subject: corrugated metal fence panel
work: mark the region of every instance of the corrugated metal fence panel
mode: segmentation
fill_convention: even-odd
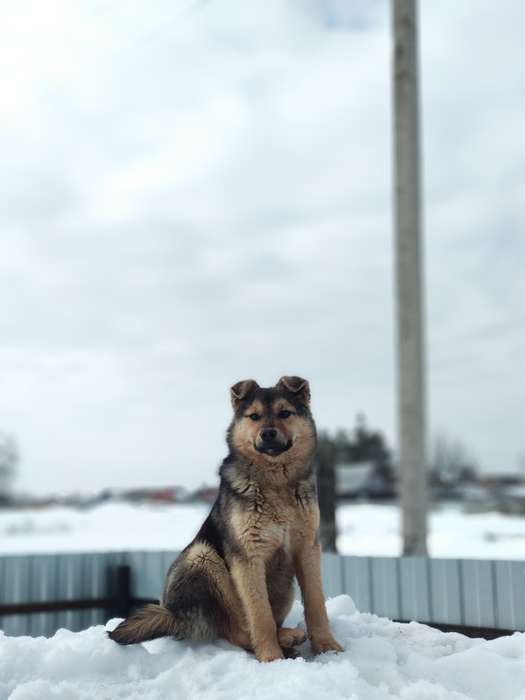
[[[496,597],[496,618],[498,627],[509,629],[525,630],[525,562],[513,562],[500,561],[493,562]]]
[[[56,557],[50,555],[34,556],[32,571],[32,582],[33,588],[31,594],[31,599],[44,602],[56,599],[57,593],[57,562]],[[50,630],[55,624],[55,613],[42,613],[28,616],[27,617],[27,623],[30,633],[34,636],[44,636],[48,635]]]
[[[342,567],[342,557],[334,553],[326,553],[323,555],[322,566],[322,575],[323,587],[326,597],[333,597],[344,593],[344,583]]]
[[[473,560],[447,560],[412,557],[389,558],[371,557],[342,557],[342,590],[352,596],[358,609],[395,619],[505,629],[525,630],[525,562],[516,562]],[[324,576],[329,582],[326,595],[335,594],[338,589],[332,579],[336,570],[332,560],[328,564],[329,572]]]
[[[343,566],[343,577],[344,583],[343,590],[347,593],[351,592],[352,598],[358,610],[365,611],[370,611],[374,608],[373,601],[372,578],[372,560],[368,557],[341,557]]]
[[[492,628],[496,626],[496,605],[493,569],[493,563],[489,561],[463,560],[460,564],[462,587],[462,595],[465,625]]]
[[[80,583],[82,576],[82,555],[76,554],[72,554],[58,559],[58,568],[56,589],[57,591],[57,599],[64,600],[68,600],[81,597],[80,592]],[[80,629],[80,611],[61,611],[56,613],[56,627],[76,630]]]
[[[83,554],[39,555],[16,555],[0,557],[0,603],[24,603],[104,597],[108,595],[109,568],[124,562],[125,555],[118,553],[87,553]],[[92,625],[104,622],[107,616],[103,610],[86,610],[39,613],[28,615],[11,615],[0,618],[0,627],[6,634],[15,635],[49,636],[62,627],[77,631]]]
[[[152,598],[159,599],[164,583],[166,573],[171,563],[176,557],[178,552],[171,551],[171,552],[135,552],[126,554],[126,562],[131,566],[133,592],[136,597]]]
[[[433,617],[427,620],[447,624],[465,624],[463,607],[461,577],[460,572],[460,564],[458,560],[433,559],[429,560],[430,578],[429,582],[431,593],[431,607]]]
[[[397,619],[508,629],[525,630],[525,562],[426,559],[413,557],[390,558],[372,557],[345,557],[328,553],[323,556],[322,576],[326,595],[331,597],[344,593],[350,594],[359,610]],[[109,573],[120,564],[129,564],[132,571],[132,589],[134,597],[155,598],[160,597],[166,573],[177,552],[131,552],[17,556],[0,557],[0,603],[25,602],[104,597],[108,595]],[[75,630],[105,622],[106,611],[97,609],[8,616],[0,619],[0,627],[9,635],[52,635],[60,626]]]
[[[400,576],[399,587],[401,599],[401,605],[400,618],[406,620],[416,620],[427,621],[432,620],[432,596],[431,592],[429,559],[422,557],[399,558],[399,572]]]
[[[370,611],[382,616],[386,616],[395,619],[401,619],[400,571],[398,558],[382,558],[378,557],[371,558],[372,588],[372,608]],[[352,591],[347,591],[350,595]]]
[[[99,553],[95,553],[86,558],[86,569],[84,573],[86,597],[101,598],[107,594],[108,582],[108,555]],[[99,609],[85,610],[84,626],[86,627],[104,623],[106,615],[104,611]]]
[[[31,566],[33,557],[25,556],[18,557],[9,557],[4,567],[4,575],[2,597],[5,602],[21,603],[27,601],[27,596],[31,595],[30,587],[31,581]],[[5,618],[3,628],[6,634],[13,635],[29,634],[31,623],[27,617],[19,615],[13,615]]]

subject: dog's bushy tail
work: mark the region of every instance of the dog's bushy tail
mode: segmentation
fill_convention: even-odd
[[[124,620],[112,631],[108,632],[108,636],[117,643],[124,645],[134,644],[166,636],[177,636],[177,619],[168,609],[158,604],[149,604],[144,607],[128,618]]]

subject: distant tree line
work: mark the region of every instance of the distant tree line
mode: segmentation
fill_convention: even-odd
[[[355,465],[365,463],[372,464],[386,481],[395,481],[397,467],[392,449],[388,445],[385,437],[381,431],[369,428],[364,415],[358,414],[354,429],[338,429],[333,434],[327,431],[320,431],[319,442],[326,449],[329,444],[332,448],[336,465]],[[444,487],[452,487],[477,481],[479,468],[476,458],[461,440],[442,431],[437,433],[430,447],[428,465],[429,482],[431,486]]]
[[[349,430],[345,429],[339,429],[332,435],[327,431],[321,431],[319,437],[320,444],[329,443],[333,445],[336,465],[348,465],[366,463],[372,464],[376,470],[382,473],[389,481],[394,479],[393,453],[389,447],[383,434],[379,431],[369,429],[366,423],[366,417],[362,414],[358,414],[354,428]]]

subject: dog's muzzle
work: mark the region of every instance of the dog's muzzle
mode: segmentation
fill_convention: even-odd
[[[272,428],[265,428],[260,431],[255,442],[255,449],[260,452],[272,456],[278,455],[288,450],[292,445],[292,441],[284,442],[278,439],[278,433],[276,429]]]

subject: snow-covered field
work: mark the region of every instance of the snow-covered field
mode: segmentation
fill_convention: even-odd
[[[122,503],[112,503],[85,510],[60,507],[41,510],[0,511],[0,553],[77,552],[88,551],[145,550],[176,550],[186,545],[196,533],[210,508],[205,504],[163,506],[133,505]]]
[[[497,559],[525,559],[525,518],[503,515],[496,512],[477,514],[465,514],[458,504],[444,507],[430,514],[428,546],[430,554],[435,557],[452,558]],[[338,544],[339,552],[343,554],[387,556],[396,556],[401,554],[402,546],[399,530],[399,509],[394,506],[364,504],[343,506],[338,509],[337,518],[339,531]]]
[[[131,550],[176,550],[186,545],[196,532],[209,510],[207,505],[148,505],[135,506],[123,503],[112,503],[88,510],[77,510],[66,508],[54,508],[43,510],[0,511],[0,553],[20,553]],[[505,516],[495,513],[466,515],[456,506],[450,506],[431,513],[429,547],[432,556],[492,559],[525,559],[525,518]],[[389,505],[354,504],[339,507],[337,514],[339,532],[338,545],[339,551],[344,554],[393,556],[400,554],[399,513],[397,507]]]
[[[298,648],[304,658],[260,664],[251,655],[224,642],[199,646],[164,638],[133,647],[120,647],[107,638],[101,625],[78,633],[60,630],[52,638],[0,637],[0,700],[170,700],[179,698],[186,700],[264,700],[392,700],[525,700],[525,633],[492,641],[473,640],[457,634],[445,634],[416,623],[400,624],[369,614],[358,614],[349,596],[340,596],[327,602],[334,634],[344,647],[345,652],[312,658],[307,643]],[[296,603],[287,623],[294,625],[302,621],[302,607]]]

